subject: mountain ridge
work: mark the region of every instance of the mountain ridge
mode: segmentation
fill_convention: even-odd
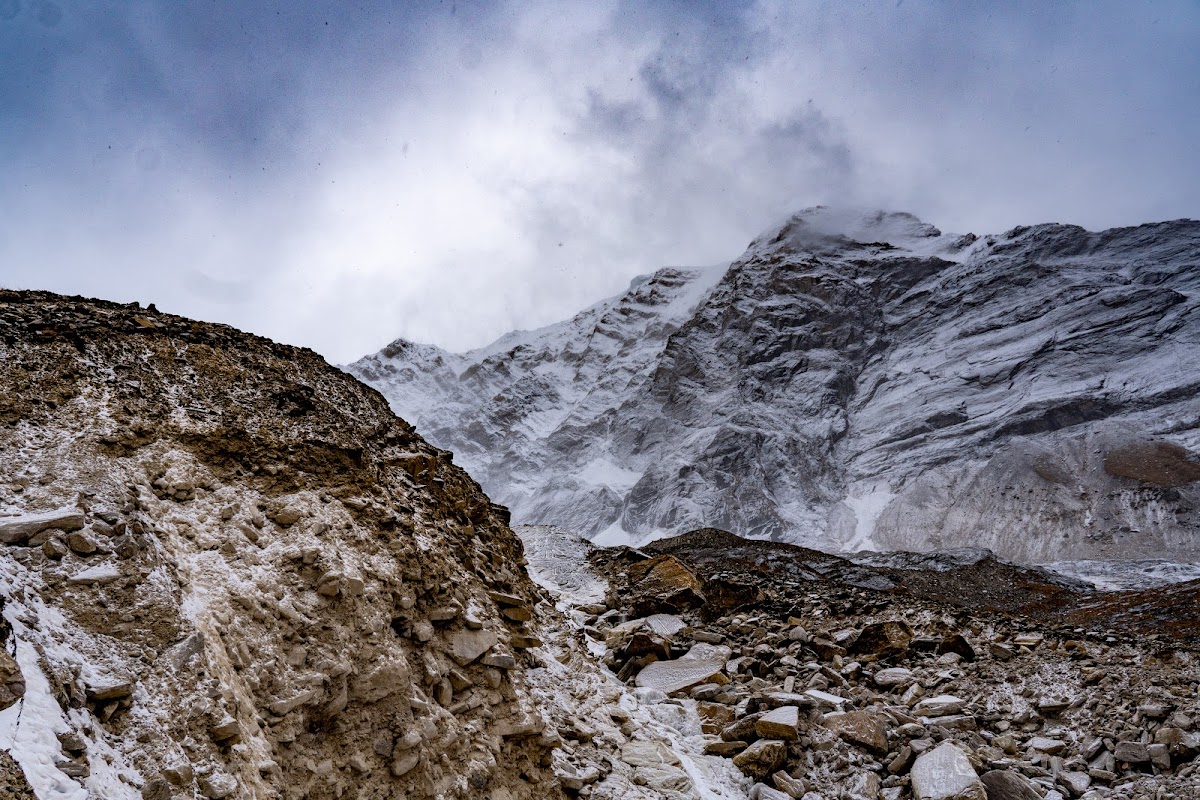
[[[629,290],[557,325],[507,336],[480,350],[450,355],[425,345],[416,361],[393,345],[346,368],[382,391],[396,410],[458,459],[519,522],[561,524],[602,542],[634,541],[707,525],[829,549],[868,547],[917,550],[979,544],[1017,561],[1198,555],[1195,485],[1165,486],[1104,470],[1108,456],[1169,443],[1191,450],[1200,446],[1200,408],[1186,366],[1200,344],[1200,222],[1179,220],[1097,232],[1060,224],[1020,226],[992,236],[946,234],[909,214],[817,208],[803,211],[752,242],[746,253],[723,270],[668,269],[634,280]]]

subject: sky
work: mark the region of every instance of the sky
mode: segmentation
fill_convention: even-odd
[[[1200,2],[700,2],[319,2],[296,0],[0,0],[0,284],[145,304],[313,348],[334,363],[347,363],[401,337],[460,350],[485,344],[508,330],[548,325],[625,288],[632,277],[669,265],[712,265],[736,259],[753,237],[805,206],[823,204],[909,211],[947,231],[986,233],[1039,222],[1068,222],[1095,229],[1200,215]]]

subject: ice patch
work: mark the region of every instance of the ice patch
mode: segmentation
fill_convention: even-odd
[[[592,541],[596,546],[603,547],[635,546],[633,537],[629,533],[624,530],[619,521],[614,523],[593,537]]]
[[[1200,579],[1200,563],[1186,563],[1160,560],[1122,561],[1080,560],[1048,563],[1045,568],[1059,574],[1084,581],[1103,591],[1126,591],[1148,589],[1166,585]]]
[[[599,457],[586,464],[580,471],[578,476],[581,481],[598,486],[604,486],[618,493],[628,492],[641,478],[643,473],[622,467],[603,457]]]
[[[860,496],[847,496],[842,502],[855,514],[855,530],[850,540],[845,543],[844,548],[847,552],[875,551],[879,549],[872,539],[876,522],[880,515],[896,496],[885,484],[872,486]]]

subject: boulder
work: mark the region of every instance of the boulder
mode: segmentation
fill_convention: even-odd
[[[959,656],[966,661],[974,661],[977,657],[976,651],[967,638],[961,634],[952,634],[944,638],[938,646],[937,653],[942,654],[953,653]]]
[[[853,711],[845,713],[833,713],[825,715],[822,721],[823,725],[837,734],[844,740],[857,745],[879,756],[885,755],[888,751],[887,727],[882,716],[868,711]]]
[[[912,671],[906,668],[898,667],[894,667],[880,670],[874,675],[874,681],[879,688],[889,689],[902,687],[912,683],[914,679],[914,675]]]
[[[806,793],[807,789],[806,783],[803,779],[795,777],[788,773],[783,771],[777,771],[771,777],[771,779],[777,789],[784,792],[789,796],[798,800]]]
[[[498,638],[495,634],[485,630],[473,630],[466,629],[455,631],[447,636],[448,644],[448,654],[461,666],[465,666],[475,661],[497,643]]]
[[[628,570],[630,595],[626,602],[633,614],[641,616],[659,613],[675,613],[700,606],[705,602],[700,580],[682,561],[671,555],[662,555],[632,564]]]
[[[767,739],[795,740],[798,736],[799,724],[798,708],[794,706],[781,706],[761,715],[755,725],[755,730],[758,736]]]
[[[760,739],[750,745],[743,751],[733,758],[733,763],[746,775],[755,780],[762,780],[782,766],[787,756],[787,746],[782,741],[767,739]]]
[[[1146,745],[1139,742],[1122,741],[1116,743],[1114,754],[1115,759],[1119,762],[1123,762],[1131,764],[1142,764],[1150,761],[1150,754]]]
[[[857,638],[848,648],[850,655],[871,655],[881,658],[893,657],[905,653],[914,634],[907,623],[900,621],[887,621],[868,625],[863,629]]]
[[[15,659],[5,650],[0,650],[0,709],[7,708],[24,697],[26,689],[25,679]]]
[[[657,689],[668,695],[680,691],[705,683],[728,683],[728,679],[722,672],[726,661],[718,659],[676,659],[667,661],[657,661],[649,664],[638,673],[635,682],[637,687]]]
[[[959,713],[966,705],[966,700],[950,695],[939,695],[934,697],[920,700],[914,708],[914,712],[919,715],[931,717],[945,716]]]
[[[645,627],[655,634],[665,637],[672,637],[688,626],[681,617],[671,614],[655,614],[648,617],[644,620]]]
[[[911,771],[911,783],[914,797],[918,800],[989,800],[984,784],[979,779],[966,755],[957,745],[948,741],[920,755],[913,764]]]
[[[83,528],[86,521],[83,512],[72,508],[66,508],[53,511],[4,518],[0,516],[0,544],[23,544],[36,534],[48,529],[55,529],[69,532]]]
[[[1041,796],[1030,780],[1017,772],[1005,770],[993,770],[983,775],[981,780],[987,791],[987,800],[1040,800]]]

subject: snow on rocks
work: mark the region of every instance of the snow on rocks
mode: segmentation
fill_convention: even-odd
[[[635,695],[655,709],[695,709],[704,754],[725,758],[756,784],[752,794],[902,800],[929,797],[984,799],[983,788],[1003,799],[1035,800],[1024,791],[1031,784],[1038,800],[1055,797],[1094,800],[1200,796],[1200,717],[1193,695],[1200,682],[1200,658],[1186,632],[1200,627],[1179,617],[1181,638],[1172,640],[1067,626],[964,608],[962,594],[978,582],[982,565],[972,560],[959,583],[954,569],[917,574],[911,579],[925,596],[918,600],[907,586],[887,591],[857,569],[841,570],[833,556],[760,543],[727,548],[728,541],[704,531],[637,550],[595,550],[587,563],[611,584],[607,607],[592,606],[578,615],[582,630],[593,642],[622,643],[620,632],[645,629],[645,620],[623,605],[629,562],[667,549],[698,577],[707,604],[677,614],[687,625],[656,643],[658,659],[631,670],[610,651],[604,656],[635,686],[684,662],[688,653],[724,659],[723,679],[663,690],[637,688]],[[729,609],[710,587],[714,577],[726,587],[757,580],[763,599]],[[1048,585],[1031,581],[1034,574],[1014,574],[1007,595],[1027,591],[1041,603]],[[940,600],[931,596],[935,578],[948,581]],[[813,577],[799,566],[815,564],[829,577]],[[744,574],[729,568],[733,561],[746,565]]]
[[[606,545],[633,544],[707,525],[831,550],[983,547],[1022,563],[1140,558],[1200,562],[1199,399],[1190,370],[1200,329],[1199,221],[1180,220],[1092,233],[1071,225],[1034,225],[986,236],[945,234],[909,214],[811,208],[758,237],[735,263],[712,270],[667,269],[634,280],[626,292],[541,330],[512,332],[486,347],[458,355],[400,340],[346,368],[381,391],[397,411],[456,457],[519,522],[561,525]]]
[[[0,739],[39,797],[219,798],[329,796],[476,797],[483,791],[504,800],[562,797],[549,758],[560,742],[528,678],[543,658],[539,619],[552,611],[544,593],[523,574],[521,545],[507,526],[507,513],[489,501],[470,478],[391,413],[381,398],[314,355],[232,330],[156,313],[149,328],[129,306],[36,293],[0,292],[0,530],[0,597],[12,632],[5,643],[14,664],[0,660],[0,691],[17,700],[0,712]]]
[[[66,532],[81,529],[85,523],[85,516],[80,510],[72,508],[63,508],[58,510],[27,514],[10,517],[0,517],[0,543],[12,545],[26,543],[37,534],[50,529]]]

